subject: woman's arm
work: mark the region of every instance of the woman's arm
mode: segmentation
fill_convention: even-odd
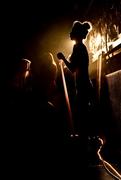
[[[74,72],[72,65],[72,63],[68,61],[65,57],[63,53],[59,52],[57,55],[58,59],[63,60],[66,65],[71,72]]]

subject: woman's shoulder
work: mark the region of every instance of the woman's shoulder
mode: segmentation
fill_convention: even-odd
[[[74,48],[85,48],[86,47],[84,43],[82,42],[76,44],[75,43]]]
[[[86,50],[86,46],[82,43],[77,43],[79,44],[74,45],[74,50],[77,51],[81,51],[81,52]]]

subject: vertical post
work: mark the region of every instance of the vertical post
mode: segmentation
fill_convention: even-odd
[[[61,60],[59,64],[60,65],[62,77],[63,84],[65,96],[67,108],[69,117],[68,122],[69,127],[71,134],[71,136],[74,136],[75,132],[74,134],[74,128],[72,114],[70,103],[68,94],[66,82],[65,78],[64,73],[62,62]]]

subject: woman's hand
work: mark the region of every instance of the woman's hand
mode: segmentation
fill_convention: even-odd
[[[60,60],[64,60],[65,59],[65,55],[64,57],[63,53],[59,52],[58,54],[57,52],[57,58]]]

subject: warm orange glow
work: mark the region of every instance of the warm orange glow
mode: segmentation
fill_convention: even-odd
[[[119,45],[120,43],[121,45],[121,34],[118,35],[118,39],[114,40],[116,41],[111,41],[107,42],[107,46],[106,48],[106,44],[105,40],[106,41],[104,36],[101,36],[98,32],[97,36],[93,37],[95,36],[90,36],[89,44],[90,52],[92,52],[93,56],[92,54],[92,62],[93,62],[99,59],[99,56],[102,55],[102,52],[107,53],[108,50],[109,52],[111,45],[112,47],[113,48]]]
[[[68,57],[72,52],[73,47],[76,43],[76,41],[68,39],[65,39],[63,43],[65,45],[61,47],[63,47],[63,48],[62,52],[63,51],[65,55],[66,56]]]
[[[99,58],[99,63],[98,76],[98,85],[99,83],[98,90],[98,96],[100,100],[100,93],[101,87],[101,83],[102,69],[102,57]]]
[[[95,44],[97,47],[101,44],[104,39],[104,37],[103,37],[98,33],[96,38],[95,39]]]
[[[25,73],[25,77],[26,79],[29,75],[29,71],[26,71]]]
[[[118,39],[112,42],[113,48],[119,45],[120,43],[121,45],[121,34],[119,34],[118,37]]]
[[[98,34],[94,36],[90,36],[89,45],[90,53],[91,51],[93,55],[92,56],[93,59],[91,60],[93,61],[97,60],[99,55],[103,54],[101,53],[103,52],[101,51],[106,52],[106,48],[104,44],[105,44],[105,40],[104,36],[101,36],[98,32]]]
[[[75,45],[76,43],[75,39],[74,41],[73,39],[71,42],[72,45]]]
[[[52,53],[49,53],[52,59],[52,64],[56,66],[56,64]]]

